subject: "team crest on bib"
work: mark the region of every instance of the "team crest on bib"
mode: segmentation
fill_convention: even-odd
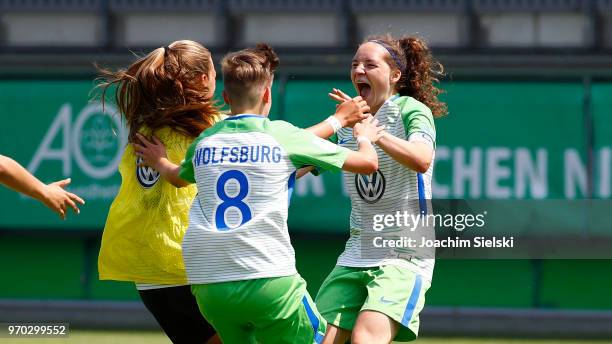
[[[139,183],[145,188],[149,188],[153,186],[158,181],[160,177],[160,173],[151,167],[139,165],[144,161],[141,157],[137,157],[136,164],[136,176]]]
[[[374,173],[369,175],[355,174],[355,184],[357,192],[362,199],[367,203],[372,204],[378,202],[384,194],[386,185],[386,181],[381,171],[379,169]]]

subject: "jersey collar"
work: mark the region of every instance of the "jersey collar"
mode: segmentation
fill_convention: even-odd
[[[396,100],[396,99],[400,97],[399,93],[393,95],[386,101],[391,102]]]
[[[242,119],[243,118],[259,118],[263,119],[267,117],[264,116],[255,114],[237,114],[239,115],[229,116],[225,119],[225,121]]]

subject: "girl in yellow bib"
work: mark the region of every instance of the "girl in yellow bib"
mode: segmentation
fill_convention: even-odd
[[[196,343],[217,342],[215,331],[202,316],[188,285],[181,250],[181,243],[188,224],[188,211],[197,191],[195,185],[177,188],[161,178],[157,171],[144,165],[134,152],[132,145],[127,145],[119,166],[122,181],[120,189],[110,208],[103,234],[98,263],[100,280],[114,280],[134,282],[144,303],[173,343]],[[179,164],[192,141],[205,129],[211,126],[217,119],[218,111],[212,100],[216,75],[210,52],[203,46],[193,41],[183,40],[155,50],[135,62],[126,69],[117,71],[101,70],[103,81],[100,85],[103,102],[107,91],[113,92],[116,104],[129,129],[129,141],[136,144],[139,136],[152,137],[166,146],[168,159]]]

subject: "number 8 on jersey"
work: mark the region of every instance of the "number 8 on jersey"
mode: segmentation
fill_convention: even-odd
[[[217,206],[214,212],[215,216],[215,222],[216,228],[220,231],[226,231],[238,228],[252,219],[252,212],[249,206],[243,201],[249,193],[249,182],[247,176],[242,172],[238,170],[230,170],[221,174],[217,180],[216,189],[217,198],[221,201]],[[238,225],[231,227],[227,224],[226,216],[230,208],[236,208],[239,212],[241,216],[241,221]],[[226,186],[232,180],[237,182],[238,186],[238,191],[233,195],[227,195]]]

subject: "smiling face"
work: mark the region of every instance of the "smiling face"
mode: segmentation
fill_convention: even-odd
[[[359,47],[352,61],[351,78],[353,85],[359,94],[369,105],[373,114],[380,108],[385,101],[395,93],[395,86],[401,75],[397,68],[392,68],[387,61],[390,56],[388,51],[381,45],[373,42],[366,42]]]

